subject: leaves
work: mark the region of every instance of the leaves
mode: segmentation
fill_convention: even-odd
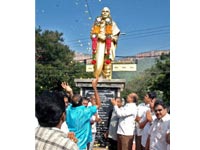
[[[79,89],[75,87],[74,80],[74,78],[86,77],[84,78],[92,77],[92,73],[86,73],[85,70],[85,64],[78,63],[73,60],[74,56],[74,52],[70,50],[68,46],[63,44],[63,40],[62,36],[63,34],[56,31],[52,31],[46,30],[42,32],[41,28],[37,28],[35,36],[36,36],[36,49],[35,53],[36,67],[36,72],[35,76],[36,84],[36,95],[40,94],[43,90],[52,89],[56,87],[58,81],[63,81],[67,82],[71,86],[74,91],[74,93],[78,93]]]
[[[149,69],[147,69],[143,72],[141,73],[130,82],[127,83],[126,88],[123,92],[122,95],[124,96],[131,92],[136,92],[139,96],[141,102],[143,99],[143,98],[147,91],[156,91],[157,95],[157,97],[163,99],[167,105],[170,105],[170,56],[169,54],[167,55],[161,55],[161,56],[158,60],[157,58],[156,64]]]

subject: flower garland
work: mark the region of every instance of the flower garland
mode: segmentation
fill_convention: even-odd
[[[97,17],[93,26],[92,30],[91,34],[92,32],[92,60],[91,62],[94,66],[96,63],[96,55],[97,49],[98,35],[100,32],[100,26],[102,19],[101,17]],[[110,51],[112,39],[111,34],[112,36],[112,19],[110,18],[106,18],[105,23],[105,30],[106,38],[105,45],[106,43],[105,59],[104,59],[106,64],[110,64],[111,62],[110,57],[109,59],[110,53]]]

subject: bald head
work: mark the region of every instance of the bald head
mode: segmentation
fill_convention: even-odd
[[[102,10],[101,15],[103,19],[110,17],[110,9],[108,7],[104,7]]]
[[[138,95],[135,93],[130,93],[127,97],[127,101],[128,103],[132,102],[136,103],[138,100]]]
[[[104,7],[102,10],[102,11],[106,11],[110,12],[110,9],[108,7]]]

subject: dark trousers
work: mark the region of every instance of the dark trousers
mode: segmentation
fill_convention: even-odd
[[[117,135],[118,147],[117,145],[118,149],[119,150],[132,150],[132,148],[133,140],[134,136],[118,135],[120,134]]]
[[[136,134],[136,150],[143,150],[143,148],[141,142],[141,136],[137,136]]]
[[[145,150],[145,147],[142,146],[142,150]]]
[[[109,146],[108,144],[108,149],[111,150],[117,150],[117,141],[110,138],[108,138]]]

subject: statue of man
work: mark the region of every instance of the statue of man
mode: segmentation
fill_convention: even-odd
[[[120,32],[120,31],[116,24],[112,19],[110,13],[110,9],[107,7],[105,7],[102,9],[101,16],[97,17],[91,30],[91,34],[90,34],[92,41],[92,62],[91,62],[94,66],[94,76],[95,78],[100,77],[102,77],[106,79],[111,79],[112,77],[112,68],[111,64],[115,57],[115,51],[117,44],[118,39]]]

